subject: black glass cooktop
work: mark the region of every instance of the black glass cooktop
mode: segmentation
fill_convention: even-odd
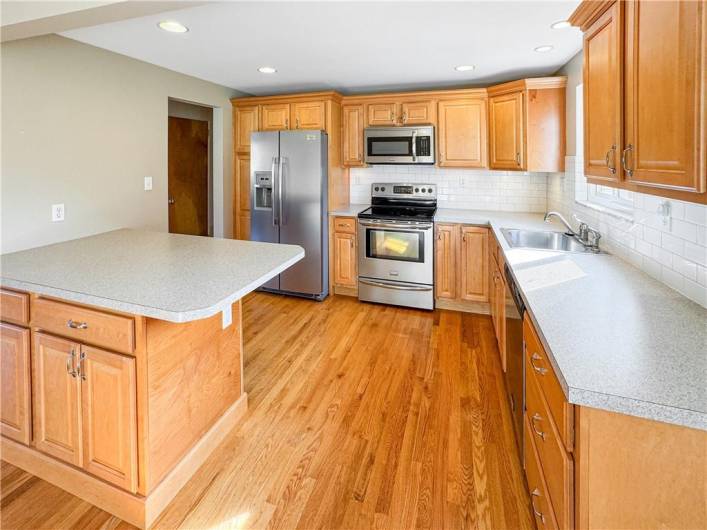
[[[437,207],[407,206],[372,206],[358,214],[358,218],[371,219],[405,220],[426,221],[432,221]]]

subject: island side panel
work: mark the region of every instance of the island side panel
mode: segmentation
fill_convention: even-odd
[[[240,300],[231,307],[233,324],[222,330],[222,317],[220,313],[209,318],[185,323],[174,323],[146,318],[148,447],[147,452],[147,492],[151,491],[217,421],[242,396],[242,326]]]

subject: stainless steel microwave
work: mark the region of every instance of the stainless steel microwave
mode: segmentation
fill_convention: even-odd
[[[365,162],[369,164],[435,164],[434,126],[420,126],[418,127],[369,127],[364,130]]]

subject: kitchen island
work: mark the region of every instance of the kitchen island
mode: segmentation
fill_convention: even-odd
[[[149,527],[204,461],[239,421],[247,409],[247,395],[243,389],[241,298],[304,257],[300,246],[217,239],[124,229],[2,256],[2,296],[0,305],[2,340],[2,459],[25,470],[141,528]]]

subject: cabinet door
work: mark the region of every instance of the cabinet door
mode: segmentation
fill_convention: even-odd
[[[250,235],[251,219],[250,212],[246,212],[238,215],[237,227],[236,236],[237,239],[246,240],[250,240]]]
[[[242,212],[250,210],[251,185],[250,180],[250,155],[238,154],[236,160],[237,186],[238,200],[237,202],[239,210]]]
[[[461,233],[461,298],[465,300],[484,302],[488,302],[488,229],[483,227],[461,226]]]
[[[343,119],[343,162],[345,166],[356,166],[363,165],[364,154],[363,137],[363,105],[345,105],[342,107]]]
[[[655,2],[630,0],[625,3],[626,27],[625,86],[625,117],[626,181],[650,188],[696,192],[705,191],[705,167],[707,157],[705,137],[707,122],[705,87],[705,56],[707,49],[706,2]]]
[[[270,131],[285,130],[289,129],[290,109],[290,104],[267,104],[261,106],[261,116],[260,131]]]
[[[0,431],[2,435],[24,444],[28,446],[30,438],[30,331],[26,329],[1,322],[0,327],[0,339],[1,343],[0,354],[1,379],[0,398]]]
[[[312,101],[310,102],[301,102],[292,104],[292,120],[295,129],[322,130],[326,129],[326,103],[323,101]]]
[[[392,126],[397,125],[397,104],[394,102],[382,102],[380,103],[372,103],[367,105],[367,126]]]
[[[341,286],[354,287],[357,285],[357,271],[356,236],[353,234],[336,232],[334,235],[334,283]]]
[[[434,123],[434,106],[432,100],[423,100],[419,101],[402,102],[401,106],[401,120],[403,125],[413,125],[430,124]]]
[[[459,100],[440,101],[438,113],[438,131],[439,165],[443,167],[470,167],[479,168],[487,166],[487,152],[486,101],[482,99],[463,99]]]
[[[622,145],[622,40],[623,30],[622,13],[623,7],[622,2],[617,2],[587,30],[584,36],[584,83],[583,88],[584,110],[584,163],[586,176],[599,181],[617,182],[621,180],[620,162]]]
[[[132,492],[137,490],[137,437],[135,359],[82,345],[79,367],[79,374],[81,383],[83,437],[84,469],[97,476]]]
[[[501,268],[499,267],[496,272],[497,278],[495,286],[496,291],[495,294],[497,319],[496,334],[500,357],[502,368],[505,373],[506,369],[505,335],[505,320],[506,298],[506,290],[504,276]]]
[[[525,166],[524,151],[523,100],[523,91],[491,97],[489,101],[490,129],[490,168],[496,169],[522,170]]]
[[[451,224],[436,224],[437,238],[435,249],[435,285],[437,298],[453,299],[457,299],[457,267],[459,240],[459,225]]]
[[[250,152],[251,138],[251,133],[258,130],[258,105],[252,105],[254,106],[236,107],[234,111],[235,119],[235,131],[236,136],[235,140],[236,150],[239,152]]]
[[[41,333],[35,332],[33,336],[32,369],[32,381],[34,438],[37,449],[79,467],[83,464],[80,405],[80,381],[76,371],[80,349],[80,344]]]

